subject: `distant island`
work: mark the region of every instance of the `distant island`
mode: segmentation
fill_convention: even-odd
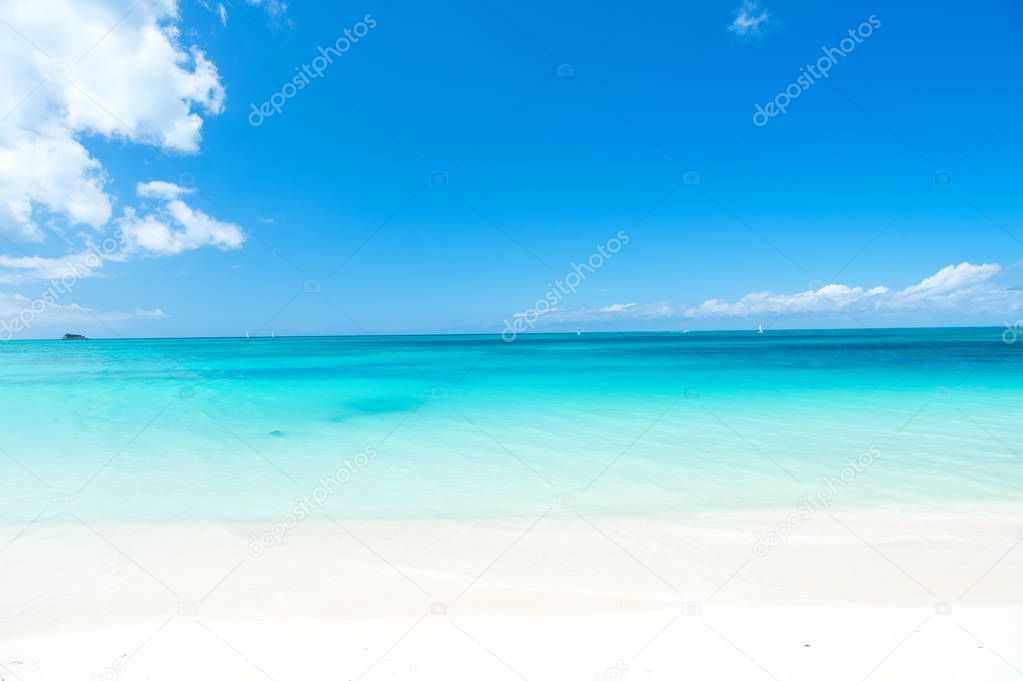
[[[87,340],[86,336],[78,334],[66,333],[62,339],[65,340]]]

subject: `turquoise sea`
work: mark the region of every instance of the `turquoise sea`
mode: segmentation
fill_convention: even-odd
[[[1018,500],[1023,490],[1023,342],[1004,343],[1001,329],[952,329],[529,335],[508,343],[493,335],[5,342],[0,347],[0,380],[3,384],[0,436],[0,522],[16,524],[73,512],[90,521],[273,521],[344,463],[370,446],[376,454],[330,493],[326,506],[334,517],[394,518],[534,516],[559,498],[588,513],[649,514],[790,507],[873,445],[882,453],[832,503],[875,508],[947,507]]]

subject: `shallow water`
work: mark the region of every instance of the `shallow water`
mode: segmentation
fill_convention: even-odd
[[[865,451],[881,452],[834,495],[831,503],[877,509],[1018,500],[1023,489],[1023,343],[1005,344],[1000,329],[725,332],[521,336],[511,344],[495,336],[371,337],[10,342],[0,345],[0,375],[4,397],[0,420],[0,519],[6,523],[26,523],[47,508],[46,521],[75,513],[86,519],[127,521],[274,520],[323,484],[317,481],[369,446],[376,455],[330,485],[325,504],[334,517],[483,517],[536,514],[558,499],[584,512],[628,514],[790,508]]]

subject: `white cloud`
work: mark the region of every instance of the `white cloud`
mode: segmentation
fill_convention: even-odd
[[[15,339],[57,337],[67,331],[79,332],[83,324],[93,327],[107,323],[144,319],[159,319],[168,316],[161,308],[126,311],[108,311],[92,309],[73,302],[61,303],[58,296],[31,298],[22,294],[0,292],[0,341]]]
[[[636,303],[626,303],[624,304],[618,303],[600,308],[599,312],[608,313],[617,313],[626,312],[632,310],[636,307]]]
[[[294,24],[286,17],[288,4],[279,0],[246,0],[246,4],[256,7],[262,7],[269,18],[272,27],[277,27],[283,24],[290,26]],[[215,14],[224,27],[228,22],[228,13],[225,4],[221,2],[213,3],[203,0],[199,0],[200,4],[207,10]]]
[[[136,185],[136,192],[138,196],[145,198],[154,198],[170,200],[176,199],[185,194],[193,193],[194,189],[187,188],[165,181],[151,181],[146,183],[140,182]]]
[[[681,306],[664,303],[615,303],[598,309],[580,308],[561,310],[544,318],[546,323],[569,323],[590,322],[613,318],[636,320],[652,320],[676,318],[702,319],[749,318],[755,319],[770,315],[834,317],[839,314],[855,315],[855,319],[889,319],[896,314],[904,318],[916,313],[953,313],[957,315],[1008,313],[1023,309],[1023,289],[1001,286],[996,278],[1006,270],[997,264],[975,264],[964,262],[946,267],[916,283],[895,291],[884,285],[869,287],[831,284],[791,294],[783,294],[766,291],[748,293],[733,301],[713,298],[694,306]]]
[[[126,209],[124,215],[117,220],[118,229],[123,236],[126,252],[142,251],[151,255],[173,255],[211,245],[226,251],[241,248],[245,240],[245,235],[239,226],[233,223],[218,221],[200,210],[192,208],[177,198],[186,190],[176,185],[165,182],[139,183],[137,190],[140,196],[165,200],[143,216],[139,216],[134,208]]]
[[[0,115],[0,236],[23,242],[44,242],[51,231],[59,232],[61,241],[73,244],[66,255],[0,254],[0,284],[16,286],[30,282],[95,276],[106,261],[122,261],[134,255],[173,255],[206,246],[232,250],[244,244],[245,236],[238,224],[218,221],[181,200],[195,190],[159,180],[138,183],[135,188],[145,208],[122,207],[114,223],[122,233],[103,239],[103,249],[92,242],[100,237],[68,227],[85,226],[98,231],[110,226],[116,204],[106,170],[85,146],[90,135],[157,147],[173,154],[198,151],[204,116],[222,112],[225,94],[216,68],[199,49],[181,41],[176,0],[52,0],[43,4],[32,0],[0,0],[0,15],[9,26],[0,26]]]
[[[979,288],[1002,271],[1002,267],[997,264],[974,265],[964,262],[957,265],[949,265],[916,285],[910,286],[895,294],[889,302],[890,306],[898,308],[914,306],[927,303],[947,305],[967,300],[983,293]]]
[[[224,4],[219,2],[214,4],[212,4],[206,0],[198,0],[199,4],[208,11],[216,15],[223,26],[227,26],[228,15],[227,10]]]
[[[740,7],[733,12],[734,18],[728,28],[732,33],[741,36],[751,36],[760,33],[770,20],[769,12],[761,8],[760,3],[755,0],[744,0]]]
[[[754,314],[774,312],[805,313],[841,310],[850,304],[884,295],[887,291],[886,287],[880,286],[865,290],[861,287],[853,287],[837,284],[832,284],[813,290],[809,290],[791,295],[775,294],[764,292],[746,294],[735,302],[727,302],[716,299],[707,300],[697,307],[686,310],[684,315],[692,317],[750,316]]]
[[[160,308],[155,308],[151,310],[137,309],[131,313],[133,318],[163,318],[167,316],[165,312]]]
[[[263,7],[272,22],[276,24],[280,22],[284,17],[288,8],[288,4],[282,0],[247,0],[248,5]]]
[[[216,68],[198,48],[183,46],[176,24],[177,10],[175,0],[156,0],[139,3],[134,0],[0,0],[0,15],[16,32],[4,26],[0,49],[0,111],[7,114],[0,132],[0,231],[22,240],[43,241],[43,227],[50,221],[101,228],[111,217],[113,200],[107,190],[107,173],[80,141],[89,134],[152,145],[174,152],[194,152],[199,148],[203,120],[199,113],[217,114],[223,110],[224,92]]]
[[[610,320],[614,316],[632,319],[653,319],[677,316],[679,311],[665,303],[638,304],[634,303],[616,303],[595,309],[587,307],[568,309],[551,309],[549,316],[544,317],[546,322],[557,323],[565,323],[586,322],[603,319]]]
[[[953,309],[968,313],[991,309],[1017,309],[1023,301],[1020,292],[1010,291],[996,285],[991,280],[1003,270],[998,264],[973,264],[965,262],[956,265],[951,265],[915,284],[895,292],[884,286],[877,286],[868,289],[835,284],[794,294],[777,294],[765,292],[747,294],[733,302],[710,299],[695,307],[683,310],[686,317],[747,317],[768,313],[787,314],[840,312],[844,310],[871,311],[904,311]]]
[[[10,127],[5,122],[0,131],[0,231],[20,241],[44,241],[44,235],[36,219],[35,211],[62,215],[70,222],[100,228],[110,219],[111,201],[103,189],[107,178],[100,165],[67,131],[58,126],[43,133]],[[0,107],[8,106],[3,93],[0,89]]]
[[[141,216],[135,208],[126,208],[122,216],[115,221],[118,231],[98,244],[88,243],[85,250],[58,257],[31,255],[13,256],[0,254],[0,284],[16,285],[34,281],[48,281],[72,278],[76,280],[95,276],[107,261],[124,261],[134,255],[166,256],[173,255],[207,246],[213,246],[225,250],[237,249],[243,245],[246,237],[241,228],[233,223],[218,221],[200,210],[192,208],[176,197],[186,192],[183,188],[168,182],[151,182],[138,184],[138,195],[155,200]]]
[[[537,318],[560,312],[560,309],[556,307],[552,307],[545,310],[541,310],[534,308],[526,312],[517,312],[513,314],[513,318],[527,318],[535,315]]]
[[[66,276],[73,276],[78,279],[94,275],[96,270],[102,266],[103,260],[95,251],[85,251],[61,257],[28,256],[14,257],[0,254],[0,284],[18,284],[39,280],[59,280]]]
[[[215,246],[223,250],[238,249],[244,242],[244,235],[236,224],[217,221],[199,210],[193,210],[179,200],[169,203],[167,213],[163,215],[148,214],[140,218],[133,209],[127,209],[124,216],[118,220],[118,226],[124,235],[129,248],[143,251],[153,255],[173,255],[207,246]]]

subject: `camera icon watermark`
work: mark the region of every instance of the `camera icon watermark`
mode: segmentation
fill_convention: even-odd
[[[189,188],[193,188],[197,185],[196,176],[192,172],[184,171],[179,174],[178,184],[183,187]]]
[[[437,170],[430,173],[429,178],[429,184],[432,186],[448,186],[448,174],[444,171]]]
[[[558,78],[564,78],[573,77],[575,73],[573,65],[569,64],[559,64],[556,68],[556,73]]]
[[[430,400],[447,400],[449,396],[448,389],[443,386],[433,386],[430,391]]]
[[[51,497],[51,504],[53,508],[62,509],[66,509],[70,507],[72,498],[70,494],[62,493],[54,493]]]
[[[945,602],[940,602],[935,604],[935,614],[939,616],[946,616],[951,615],[952,609],[951,603]]]
[[[444,602],[431,602],[429,610],[430,615],[437,616],[442,616],[447,615],[447,604]]]
[[[556,495],[555,502],[555,506],[559,509],[567,510],[575,508],[575,496],[570,493],[560,493]]]
[[[702,603],[695,601],[687,601],[682,604],[682,613],[684,616],[697,617],[701,615],[702,609]]]
[[[304,293],[320,293],[322,290],[322,282],[318,279],[309,279],[304,281],[303,287]]]
[[[951,400],[952,396],[952,391],[950,387],[944,386],[937,386],[934,391],[934,398],[937,400],[942,400],[944,401]]]
[[[53,64],[51,68],[51,75],[57,79],[70,79],[72,74],[72,69],[71,65],[61,62]]]
[[[684,399],[690,400],[699,399],[701,395],[700,388],[693,386],[689,386],[684,389],[683,394]]]
[[[951,172],[947,171],[939,171],[934,173],[934,185],[945,186],[952,184],[952,176]]]
[[[683,184],[692,186],[701,184],[701,176],[699,172],[695,171],[688,171],[683,174]]]
[[[620,658],[615,664],[604,671],[596,674],[596,681],[621,681],[625,676],[629,674],[631,670],[631,666]]]
[[[193,617],[197,615],[197,604],[192,601],[182,601],[178,604],[177,613],[180,616]]]

